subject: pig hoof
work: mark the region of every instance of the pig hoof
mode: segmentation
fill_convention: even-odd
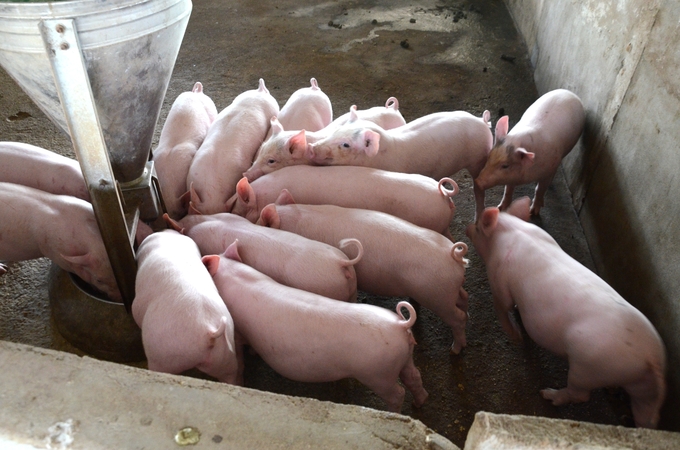
[[[557,390],[549,388],[545,388],[547,389],[540,390],[540,393],[543,398],[547,400],[552,400],[557,392]]]
[[[415,396],[414,397],[413,403],[412,403],[415,408],[420,408],[423,406],[427,399],[429,395],[426,391],[423,390],[423,392],[421,395]]]
[[[462,350],[464,346],[455,342],[454,343],[450,349],[450,354],[459,355]]]
[[[565,404],[570,403],[568,395],[565,396],[565,390],[563,389],[558,390],[549,388],[547,388],[540,391],[541,396],[545,399],[551,401],[553,405],[558,406]]]

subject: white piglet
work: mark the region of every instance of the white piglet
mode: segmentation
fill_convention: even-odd
[[[278,103],[270,94],[261,78],[259,88],[246,91],[238,95],[229,106],[221,111],[208,130],[207,135],[195,155],[187,176],[187,186],[191,192],[191,203],[194,209],[204,214],[211,214],[225,212],[225,203],[235,192],[237,183],[251,164],[255,154],[267,135],[270,124],[270,118],[277,115],[279,111]]]
[[[281,109],[277,117],[280,123],[285,129],[296,130],[304,130],[314,132],[322,129],[331,123],[333,114],[331,102],[327,95],[320,89],[315,78],[310,78],[310,87],[299,89],[292,94]]]
[[[137,253],[138,269],[136,280],[136,295],[132,305],[132,316],[142,331],[142,339],[150,370],[175,374],[194,368],[229,384],[242,384],[242,371],[237,362],[233,320],[210,275],[202,263],[199,249],[191,239],[173,230],[165,230],[151,235],[142,242]]]
[[[518,123],[508,132],[508,116],[503,116],[496,124],[495,142],[485,166],[475,178],[475,189],[485,190],[497,185],[505,184],[504,195],[499,207],[502,211],[511,204],[515,186],[533,182],[537,182],[531,213],[537,216],[544,203],[544,196],[564,156],[569,153],[576,144],[583,131],[585,120],[585,113],[580,99],[573,93],[564,89],[557,89],[543,95],[527,109]]]
[[[196,82],[191,91],[181,93],[174,101],[161,131],[158,146],[153,151],[153,160],[163,195],[163,199],[168,213],[173,219],[179,219],[188,213],[189,198],[186,181],[190,166],[197,151],[203,142],[211,125],[217,116],[216,107],[212,99],[203,93],[203,87],[200,82]]]
[[[659,411],[664,400],[666,389],[665,375],[666,359],[664,345],[654,327],[644,315],[626,301],[611,287],[595,274],[565,253],[547,232],[526,221],[529,217],[529,199],[525,197],[512,203],[505,214],[497,208],[487,208],[477,223],[468,226],[467,233],[486,266],[496,312],[504,331],[513,341],[521,341],[522,337],[519,327],[511,316],[516,306],[528,336],[539,345],[568,360],[569,368],[566,387],[558,390],[545,388],[540,395],[557,405],[589,401],[591,390],[611,386],[621,386],[630,394],[634,419],[637,426],[655,428],[659,419]]]
[[[398,382],[399,378],[412,393],[414,405],[419,408],[429,396],[423,387],[420,372],[414,364],[412,354],[415,343],[411,330],[417,314],[408,302],[400,302],[397,306],[397,314],[384,308],[367,304],[339,302],[319,295],[281,285],[265,275],[240,262],[237,240],[221,255],[204,256],[203,260],[214,279],[222,297],[232,312],[237,327],[247,343],[278,373],[290,379],[305,382],[328,382],[350,377],[356,379],[371,389],[385,401],[389,411],[400,412],[405,396],[405,389]],[[408,309],[409,319],[404,318],[402,308]]]
[[[443,178],[438,181],[422,175],[393,172],[365,167],[333,166],[318,167],[303,165],[285,167],[259,178],[251,184],[244,176],[237,185],[237,192],[227,203],[227,211],[243,216],[255,224],[261,211],[267,204],[275,202],[282,190],[287,189],[300,204],[331,204],[339,206],[380,211],[396,216],[415,224],[441,233],[450,238],[449,226],[455,211],[455,207],[452,197],[458,193],[458,185],[451,178]]]

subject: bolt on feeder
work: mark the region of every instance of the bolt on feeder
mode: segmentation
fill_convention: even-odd
[[[149,158],[154,131],[192,8],[191,0],[77,0],[64,2],[0,2],[0,65],[59,128],[69,135],[91,196],[94,211],[115,277],[123,298],[123,303],[113,302],[95,293],[92,287],[54,265],[50,273],[50,301],[57,326],[62,334],[77,347],[102,358],[125,361],[143,359],[140,331],[128,313],[134,297],[134,286],[137,266],[133,244],[138,221],[156,222],[165,210],[153,164]]]

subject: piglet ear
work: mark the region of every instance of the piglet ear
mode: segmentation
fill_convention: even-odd
[[[198,209],[193,201],[192,200],[189,204],[189,208],[188,213],[190,215],[202,215],[203,213]]]
[[[347,123],[350,123],[355,121],[358,120],[357,106],[356,105],[352,105],[350,108],[349,117],[347,121]]]
[[[514,200],[505,212],[515,216],[527,222],[530,218],[530,206],[531,200],[527,195],[518,199]]]
[[[191,191],[187,191],[179,197],[180,204],[183,209],[188,210],[191,199]]]
[[[497,224],[498,218],[500,212],[498,208],[494,207],[484,209],[480,219],[481,227],[483,233],[488,237],[495,229]]]
[[[311,161],[313,159],[314,155],[314,149],[312,145],[308,143],[305,150],[304,158]]]
[[[380,134],[372,130],[367,130],[364,131],[362,139],[363,139],[363,149],[367,155],[367,156],[372,157],[378,153],[379,149]]]
[[[275,204],[269,204],[263,208],[260,214],[260,217],[257,222],[257,225],[260,225],[272,228],[280,229],[280,219],[277,212]]]
[[[278,120],[276,116],[272,116],[270,120],[271,134],[273,136],[280,133],[280,132],[284,131],[283,127],[279,120]]]
[[[218,270],[220,257],[217,255],[207,255],[202,257],[202,261],[204,265],[210,274],[210,275],[214,277]]]
[[[508,132],[508,128],[509,116],[505,116],[501,117],[498,121],[496,125],[495,132],[495,143],[497,144],[499,140],[504,139]]]
[[[282,205],[295,204],[295,201],[292,195],[289,191],[290,190],[283,188],[275,201],[276,206],[277,205]]]
[[[491,116],[489,111],[487,110],[485,110],[482,115],[482,119],[486,125],[490,128],[491,128]]]
[[[269,93],[269,90],[266,88],[264,80],[261,77],[259,80],[258,91],[260,92]]]
[[[515,154],[518,160],[519,160],[524,164],[529,164],[529,165],[533,164],[534,160],[535,154],[531,152],[527,152],[527,150],[523,148],[520,147],[515,150]]]
[[[307,146],[306,133],[304,129],[299,132],[288,140],[288,144],[290,153],[293,159],[299,159],[305,156],[307,150]]]
[[[162,217],[170,229],[172,229],[182,234],[185,234],[184,229],[178,222],[171,218],[169,216],[167,213],[164,213]]]
[[[242,260],[238,251],[238,239],[235,239],[227,248],[224,253],[224,256],[229,259],[236,260],[234,261],[242,262]]]
[[[242,177],[237,184],[236,188],[237,194],[239,198],[243,203],[248,204],[256,204],[256,195],[253,189],[249,183],[247,177]]]
[[[190,186],[190,196],[189,209],[188,214],[202,214],[200,210],[202,203],[201,199],[198,193],[194,187],[192,182]]]

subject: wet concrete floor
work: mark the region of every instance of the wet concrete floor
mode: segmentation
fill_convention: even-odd
[[[459,1],[301,1],[237,1],[203,0],[194,2],[194,7],[157,127],[154,144],[173,100],[199,80],[220,111],[244,90],[254,89],[261,77],[281,106],[296,89],[308,86],[312,76],[332,101],[335,117],[347,112],[353,103],[361,109],[384,104],[390,95],[398,98],[401,111],[407,121],[438,111],[464,110],[479,116],[488,108],[494,124],[501,115],[509,114],[511,127],[537,96],[527,51],[502,0]],[[462,191],[455,199],[457,211],[450,228],[454,237],[471,245],[465,287],[470,295],[467,347],[459,356],[449,355],[452,334],[440,319],[421,307],[414,329],[416,339],[415,360],[431,397],[421,409],[411,407],[409,394],[402,410],[462,447],[476,411],[544,416],[609,424],[632,425],[626,396],[620,388],[594,391],[590,403],[556,407],[543,400],[537,391],[545,387],[563,387],[566,383],[567,363],[536,346],[526,335],[522,346],[509,342],[495,318],[485,268],[463,231],[475,212],[470,175],[462,172],[454,176]],[[52,322],[47,297],[48,259],[9,264],[10,271],[0,279],[0,339],[83,354],[60,336]],[[73,157],[70,143],[2,70],[0,75],[0,139],[33,144]],[[245,386],[274,392],[383,409],[383,401],[355,380],[315,384],[296,383],[278,376],[254,355],[246,358]],[[537,224],[550,233],[569,254],[590,268],[593,264],[561,172],[556,176]],[[393,309],[399,299],[362,295],[359,299]],[[503,188],[497,187],[487,192],[487,206],[498,204]],[[532,195],[532,187],[527,185],[515,195]]]

